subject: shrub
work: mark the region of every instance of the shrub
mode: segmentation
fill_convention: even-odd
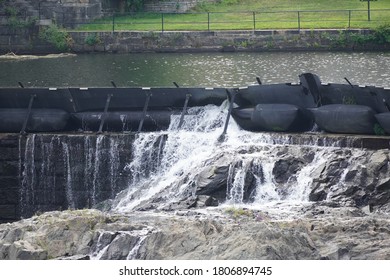
[[[377,27],[379,28],[374,29],[373,38],[374,42],[378,43],[379,44],[383,44],[390,43],[390,24],[386,24],[384,25]]]
[[[70,35],[65,31],[61,30],[55,25],[51,25],[47,27],[42,29],[39,34],[39,37],[47,42],[51,44],[58,50],[63,52],[64,51],[69,51],[72,45],[73,41]]]
[[[90,46],[94,46],[101,43],[101,40],[98,34],[89,34],[85,39],[85,43]]]

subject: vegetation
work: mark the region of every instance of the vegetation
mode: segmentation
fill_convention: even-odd
[[[191,13],[181,14],[136,13],[122,14],[98,20],[81,28],[85,30],[112,30],[114,25],[114,30],[145,30],[149,31],[162,29],[167,30],[209,30],[258,29],[273,29],[322,28],[374,28],[390,22],[390,1],[377,1],[371,3],[371,21],[368,21],[367,10],[367,3],[356,0],[346,0],[342,1],[330,0],[297,0],[293,1],[283,0],[221,0],[215,3],[204,2],[193,9]],[[128,7],[126,11],[142,11],[143,0],[126,0]],[[134,8],[137,4],[140,8]]]
[[[46,28],[42,29],[39,34],[39,37],[47,42],[51,44],[58,50],[62,52],[67,51],[71,48],[73,41],[70,35],[65,31],[60,29],[55,25],[51,25]]]
[[[2,0],[0,0],[0,11],[2,9],[6,19],[9,26],[12,30],[19,30],[28,29],[34,26],[37,20],[38,19],[34,17],[32,18],[24,18],[19,10],[19,9],[13,6],[8,6],[8,1]]]
[[[90,46],[94,46],[100,44],[101,42],[101,40],[98,34],[89,34],[85,39],[85,43]]]
[[[254,216],[254,214],[252,210],[243,208],[230,207],[226,209],[225,212],[230,215],[235,219],[236,219],[244,217],[248,217],[253,218]]]
[[[386,133],[382,126],[380,124],[376,123],[374,126],[373,130],[374,130],[375,135],[381,136],[386,135]]]

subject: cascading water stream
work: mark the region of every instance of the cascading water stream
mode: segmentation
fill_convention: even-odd
[[[322,135],[316,134],[310,136],[270,133],[254,133],[241,130],[232,118],[229,124],[226,136],[223,142],[218,141],[224,127],[228,105],[227,101],[219,107],[211,105],[201,107],[189,108],[181,128],[177,129],[181,115],[173,115],[168,131],[137,134],[135,138],[124,135],[38,135],[32,134],[19,139],[19,169],[21,189],[20,198],[22,216],[29,216],[39,209],[46,211],[57,209],[92,207],[101,202],[116,197],[112,205],[104,204],[117,212],[127,212],[135,209],[144,210],[152,209],[173,210],[177,209],[175,205],[187,200],[189,207],[197,202],[200,195],[210,196],[227,205],[238,205],[245,204],[245,207],[257,207],[271,203],[290,202],[301,203],[308,202],[314,186],[318,186],[321,173],[325,166],[330,166],[339,160],[337,154],[341,152],[345,166],[340,166],[341,177],[337,170],[335,183],[322,193],[314,195],[332,199],[333,193],[337,196],[340,188],[347,186],[342,182],[351,177],[350,171],[357,173],[355,162],[359,161],[362,154],[359,149],[341,149],[336,145],[343,147],[348,146],[348,140],[341,143],[319,141]],[[207,188],[215,189],[218,193],[207,193]],[[312,174],[317,174],[316,181]],[[117,194],[127,186],[128,188]]]
[[[202,108],[191,108],[185,118],[181,130],[176,130],[179,120],[179,116],[173,116],[172,122],[168,132],[144,133],[140,134],[133,144],[133,152],[134,158],[127,168],[131,170],[133,179],[131,184],[127,193],[118,203],[115,208],[118,211],[128,211],[138,206],[141,202],[152,198],[157,194],[161,194],[168,199],[180,197],[181,193],[189,191],[188,186],[194,179],[197,170],[204,165],[207,160],[212,158],[213,153],[217,150],[216,139],[221,132],[220,129],[222,127],[226,113],[218,107],[209,105]]]
[[[133,145],[133,160],[126,168],[132,172],[132,181],[127,191],[118,196],[114,206],[114,211],[125,212],[135,209],[142,209],[157,208],[164,209],[164,205],[180,201],[185,198],[196,196],[196,182],[199,175],[205,168],[215,165],[217,161],[222,159],[228,168],[226,187],[226,204],[262,205],[270,202],[285,201],[305,202],[309,200],[309,194],[313,181],[311,174],[316,168],[327,160],[326,154],[334,147],[317,147],[312,159],[300,165],[294,172],[293,176],[283,183],[283,191],[279,190],[281,183],[275,182],[275,167],[280,158],[281,150],[288,146],[289,138],[283,137],[272,139],[269,134],[255,133],[241,130],[233,120],[229,125],[225,141],[221,143],[216,141],[222,132],[227,112],[227,102],[219,107],[211,105],[199,108],[190,108],[184,120],[183,126],[178,131],[179,116],[173,116],[169,130],[165,132],[142,133],[138,135]]]

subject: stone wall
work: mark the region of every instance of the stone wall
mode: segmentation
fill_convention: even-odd
[[[75,135],[49,135],[45,134],[21,136],[17,134],[3,134],[0,138],[0,222],[12,221],[31,216],[37,212],[41,212],[53,210],[90,208],[105,200],[113,198],[118,193],[127,187],[131,174],[124,168],[131,160],[131,145],[133,141],[133,136],[127,135],[87,135],[83,134]]]
[[[187,0],[165,1],[159,1],[153,0],[146,3],[145,3],[144,7],[144,11],[149,12],[153,12],[174,13],[181,13],[186,12],[193,8],[200,3],[207,2],[216,2],[216,0]]]
[[[357,30],[347,30],[341,35],[340,30],[267,30],[245,31],[185,31],[181,32],[177,31],[159,32],[130,32],[126,31],[106,32],[69,32],[73,39],[74,43],[72,48],[74,52],[88,52],[92,51],[103,52],[118,52],[122,53],[137,52],[194,52],[217,51],[304,51],[312,50],[314,51],[329,50],[386,50],[390,49],[390,44],[380,45],[375,45],[369,44],[363,45],[359,45],[352,43],[339,44],[346,41],[339,40],[340,36],[348,36],[351,34],[370,34],[369,30],[355,29]],[[96,45],[88,45],[86,39],[91,36],[98,38]]]
[[[79,24],[84,23],[102,16],[102,5],[100,0],[60,0],[62,1],[54,0],[41,0],[38,8],[40,12],[40,19],[50,19],[58,24],[68,28],[74,28]]]
[[[2,135],[0,138],[0,222],[5,222],[17,220],[20,216],[20,210],[18,206],[20,201],[19,188],[19,140],[18,136],[12,135]]]

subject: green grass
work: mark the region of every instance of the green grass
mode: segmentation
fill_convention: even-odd
[[[371,3],[371,21],[367,21],[367,2],[362,2],[358,0],[322,0],[316,1],[308,0],[221,0],[220,3],[214,4],[207,3],[199,5],[189,13],[183,14],[171,14],[141,13],[122,15],[116,15],[114,21],[112,16],[97,20],[91,23],[80,26],[77,30],[96,31],[112,31],[114,26],[114,31],[135,30],[145,31],[178,30],[241,30],[264,29],[297,29],[298,27],[303,29],[322,28],[374,28],[390,22],[390,0],[379,0]]]

